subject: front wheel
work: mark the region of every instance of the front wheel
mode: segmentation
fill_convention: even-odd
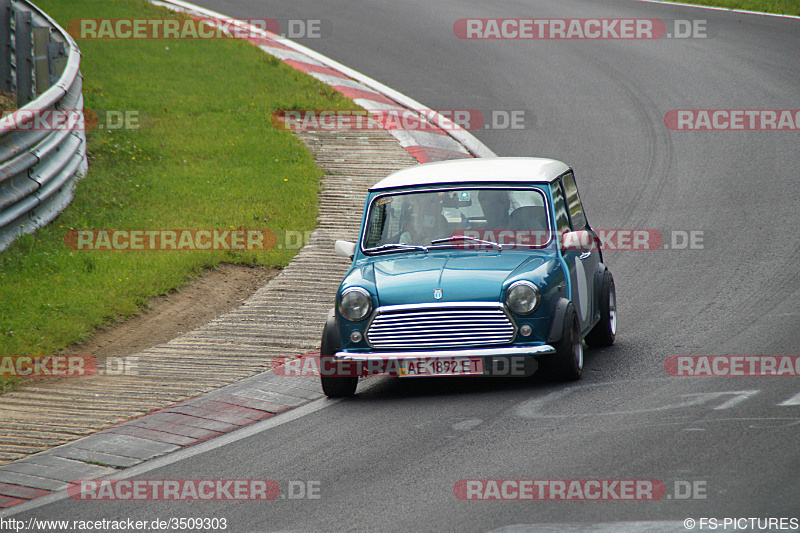
[[[606,270],[603,277],[603,283],[601,289],[599,305],[600,309],[600,320],[592,329],[585,338],[587,344],[592,347],[603,347],[610,346],[614,343],[616,334],[617,324],[616,298],[614,281],[610,272]]]
[[[335,373],[337,369],[333,356],[339,349],[338,333],[335,325],[335,321],[329,319],[324,328],[322,337],[320,355],[320,376],[321,384],[324,394],[329,397],[348,397],[354,395],[357,387],[358,377],[354,376],[337,376],[326,375],[326,373]]]
[[[561,339],[555,344],[556,354],[549,356],[546,361],[547,374],[551,379],[561,381],[573,381],[581,378],[583,365],[583,347],[578,319],[574,307],[570,304],[565,314]]]
[[[326,396],[334,398],[341,397],[348,397],[354,395],[357,387],[358,378],[346,376],[329,376],[321,375],[320,378],[323,391]],[[321,368],[334,368],[333,359],[329,358],[328,364],[326,366],[325,358],[321,356]]]

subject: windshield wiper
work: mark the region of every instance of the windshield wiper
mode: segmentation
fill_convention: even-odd
[[[397,252],[412,250],[419,250],[428,253],[428,249],[426,246],[416,245],[409,245],[402,243],[392,243],[365,249],[364,252],[367,253],[375,253],[388,252],[399,251]]]
[[[502,251],[502,245],[491,241],[488,241],[468,236],[460,235],[454,235],[447,238],[439,239],[432,241],[431,244],[438,244],[446,242],[450,242],[455,240],[462,241],[470,241],[478,243],[492,246],[496,247],[500,251]]]

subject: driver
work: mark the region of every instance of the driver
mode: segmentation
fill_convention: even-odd
[[[412,245],[430,245],[432,240],[448,237],[447,222],[442,210],[442,202],[438,195],[433,193],[417,194],[406,212],[404,229],[399,238],[400,243]]]

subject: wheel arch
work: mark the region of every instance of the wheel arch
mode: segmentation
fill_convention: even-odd
[[[320,348],[320,355],[333,355],[340,350],[341,345],[338,326],[336,320],[335,309],[331,309],[328,313],[326,321],[323,330]]]
[[[574,303],[566,298],[560,298],[556,305],[553,315],[551,326],[547,339],[548,344],[562,339],[563,331],[564,318],[571,307],[574,311]]]

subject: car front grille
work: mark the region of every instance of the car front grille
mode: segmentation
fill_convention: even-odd
[[[516,331],[515,325],[499,304],[467,304],[463,305],[437,306],[432,305],[416,306],[396,306],[379,308],[367,331],[367,341],[373,348],[388,349],[419,349],[450,348],[504,344],[512,341]]]

